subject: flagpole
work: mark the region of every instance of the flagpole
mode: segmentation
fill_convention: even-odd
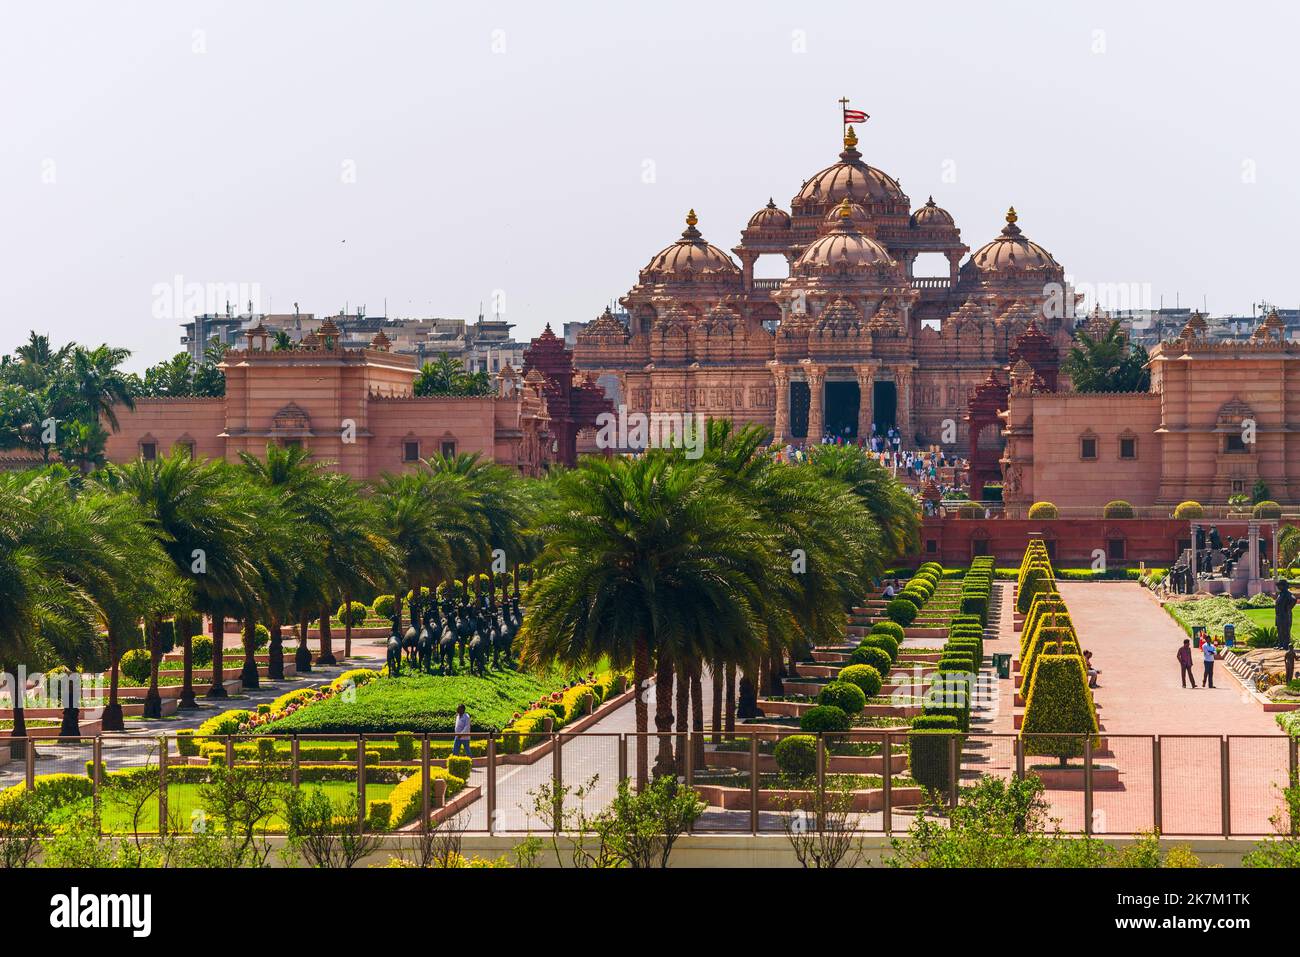
[[[842,97],[839,101],[841,109],[841,124],[842,128],[841,133],[841,139],[847,135],[847,129],[846,112],[849,101],[847,97]]]

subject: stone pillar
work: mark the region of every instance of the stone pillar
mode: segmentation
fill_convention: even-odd
[[[898,428],[903,439],[902,448],[907,449],[916,441],[912,428],[912,368],[905,366],[895,366],[893,370],[897,394],[896,405],[897,413],[896,418]]]
[[[949,252],[945,255],[949,262],[950,270],[950,280],[953,285],[957,283],[960,264],[962,257],[962,252]]]
[[[773,446],[783,446],[788,440],[790,427],[789,416],[790,380],[789,370],[775,363],[771,364],[775,391],[775,418],[772,442]]]
[[[825,369],[809,364],[806,368],[806,372],[810,393],[809,419],[807,439],[807,444],[816,444],[821,442],[825,432],[824,417],[824,391]]]
[[[747,251],[743,252],[738,249],[732,250],[741,258],[743,287],[746,293],[753,292],[754,270],[754,265],[757,257],[756,254]]]
[[[873,420],[873,391],[875,368],[871,364],[854,366],[860,393],[857,429],[859,438],[864,440],[870,437]]]

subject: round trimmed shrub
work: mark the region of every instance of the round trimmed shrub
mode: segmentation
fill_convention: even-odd
[[[839,670],[838,681],[844,683],[851,683],[861,690],[865,698],[871,698],[879,694],[883,683],[881,674],[876,668],[869,664],[851,664]]]
[[[832,705],[823,705],[819,704],[803,713],[800,719],[800,729],[813,734],[820,733],[836,733],[848,731],[852,725],[848,714],[840,708]]]
[[[1103,508],[1103,517],[1109,519],[1128,519],[1133,518],[1135,514],[1133,506],[1129,502],[1122,500],[1114,500],[1107,503]]]
[[[866,697],[864,692],[855,684],[843,681],[832,681],[823,687],[818,697],[819,705],[836,707],[851,716],[859,714],[866,705]]]
[[[350,603],[345,603],[340,605],[336,613],[338,620],[346,626],[350,624],[353,628],[363,624],[368,612],[367,606],[363,603],[356,600]]]
[[[390,619],[392,615],[395,605],[395,597],[392,595],[380,595],[375,600],[372,607],[377,618]]]
[[[957,507],[956,513],[959,518],[970,519],[976,519],[983,518],[985,514],[985,509],[974,503],[966,503]]]
[[[1059,511],[1053,503],[1043,501],[1034,503],[1030,508],[1028,514],[1028,518],[1032,520],[1044,520],[1057,519],[1059,516]]]
[[[212,639],[205,635],[197,635],[192,638],[191,646],[192,664],[194,668],[207,668],[212,664],[213,656],[213,648]]]
[[[1252,517],[1259,519],[1277,519],[1281,517],[1282,511],[1281,506],[1275,501],[1269,500],[1265,500],[1256,504],[1252,510]]]
[[[909,599],[901,596],[890,601],[886,607],[886,614],[889,619],[903,627],[911,624],[917,616],[918,610],[918,605]]]
[[[151,671],[151,662],[149,653],[143,649],[138,648],[129,650],[121,657],[119,666],[121,674],[130,681],[133,686],[144,686],[149,682]]]
[[[773,752],[778,769],[787,776],[799,779],[807,778],[816,772],[817,750],[816,738],[810,735],[793,735],[782,739],[776,745]]]
[[[864,638],[859,644],[858,648],[867,647],[879,649],[887,654],[891,665],[897,661],[899,645],[897,640],[891,635],[873,633]]]
[[[893,621],[880,621],[872,625],[869,635],[884,635],[889,636],[895,639],[896,644],[901,644],[905,638],[904,627]]]
[[[1173,516],[1176,519],[1195,519],[1204,517],[1204,510],[1202,506],[1199,502],[1189,500],[1178,504],[1174,509]]]
[[[254,629],[254,636],[253,640],[254,650],[258,652],[262,651],[269,645],[270,639],[270,632],[266,625],[257,622]]]
[[[849,664],[863,664],[870,665],[883,677],[890,671],[893,663],[887,651],[878,647],[860,644],[850,655]]]

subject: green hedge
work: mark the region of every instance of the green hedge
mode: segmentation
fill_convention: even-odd
[[[849,656],[849,665],[863,664],[870,665],[878,671],[882,678],[890,672],[893,662],[887,651],[881,648],[864,644],[859,645]]]
[[[883,683],[881,673],[874,667],[869,664],[851,664],[841,669],[838,674],[838,681],[851,683],[857,686],[868,699],[879,694]]]
[[[861,713],[866,704],[866,697],[863,691],[856,684],[845,681],[832,681],[823,687],[817,698],[819,705],[837,707],[850,717]]]
[[[905,628],[916,619],[918,611],[918,605],[907,598],[899,597],[890,601],[886,607],[886,614],[890,620]]]
[[[848,714],[839,707],[827,705],[818,705],[802,713],[800,720],[800,730],[811,733],[836,733],[848,731],[852,725]]]
[[[1076,654],[1065,655],[1045,654],[1039,658],[1029,686],[1021,732],[1026,754],[1058,757],[1063,765],[1069,758],[1082,754],[1084,735],[1096,735],[1099,728],[1082,657]],[[1053,737],[1058,734],[1078,737]]]
[[[956,716],[945,714],[918,716],[913,721],[908,737],[909,773],[922,786],[936,790],[945,791],[950,787],[952,774],[952,742],[955,737],[959,763],[964,738]]]

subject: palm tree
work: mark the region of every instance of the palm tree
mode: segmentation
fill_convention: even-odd
[[[606,655],[617,668],[632,665],[638,688],[648,687],[653,667],[662,683],[656,689],[656,728],[661,735],[656,771],[672,772],[672,678],[674,661],[685,660],[702,646],[733,654],[764,627],[759,619],[764,589],[778,560],[770,539],[752,515],[738,504],[709,470],[688,465],[677,455],[654,451],[636,460],[588,458],[555,481],[555,504],[538,525],[547,543],[533,565],[534,578],[527,595],[529,611],[522,630],[525,661],[586,665]],[[644,694],[636,697],[637,783],[643,787],[648,779],[648,713]]]
[[[1062,365],[1062,371],[1069,375],[1076,392],[1123,392],[1146,391],[1150,384],[1150,374],[1147,367],[1148,353],[1140,344],[1130,342],[1119,321],[1113,321],[1105,333],[1095,337],[1083,328],[1076,330],[1076,341]]]
[[[96,422],[103,418],[114,433],[120,430],[115,407],[121,405],[133,410],[134,401],[129,384],[129,377],[118,368],[130,355],[129,350],[109,347],[105,344],[91,349],[77,347],[72,351],[70,370],[77,400],[87,412],[89,421]]]
[[[811,448],[809,460],[814,471],[825,477],[836,479],[845,484],[866,506],[882,536],[882,550],[870,557],[873,561],[866,571],[876,578],[891,564],[916,551],[919,545],[920,509],[914,496],[882,465],[856,446],[818,445]]]

